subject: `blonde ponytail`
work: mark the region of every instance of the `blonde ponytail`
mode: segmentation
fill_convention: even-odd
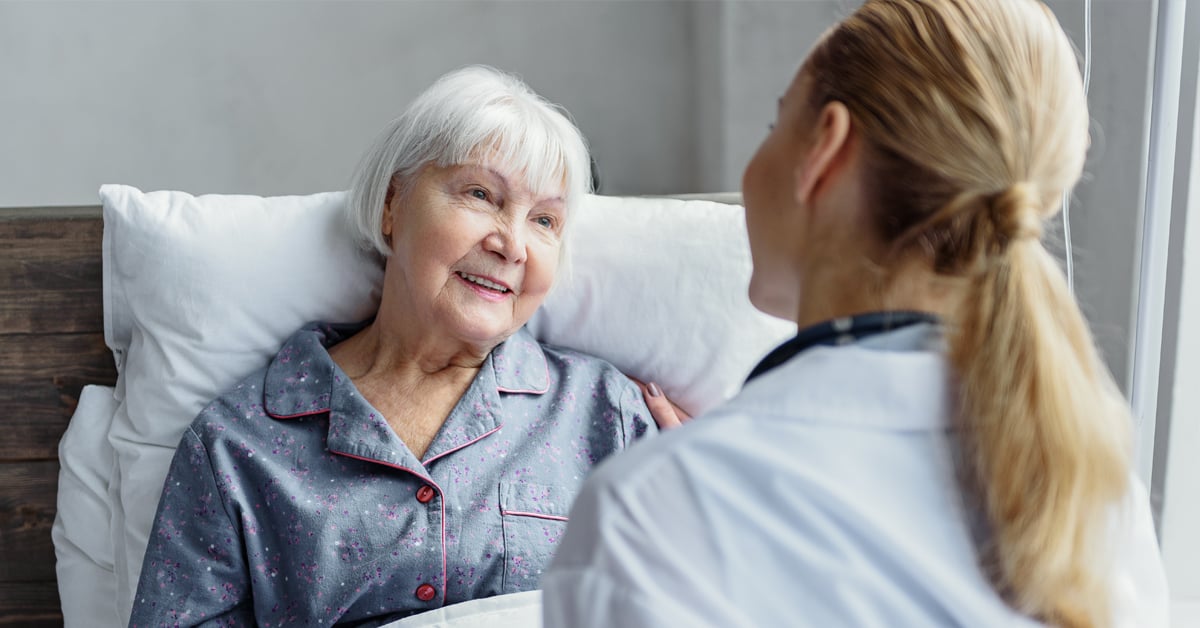
[[[966,450],[962,469],[964,496],[987,514],[991,539],[979,551],[980,562],[999,593],[1021,612],[1062,627],[1109,625],[1107,515],[1128,489],[1130,415],[1102,361],[1059,267],[1040,242],[1042,222],[1055,215],[1059,199],[1081,176],[1088,140],[1087,104],[1073,49],[1048,7],[1035,0],[868,0],[815,46],[804,68],[813,112],[834,100],[845,104],[866,147],[867,189],[877,213],[875,229],[895,255],[915,257],[962,287],[947,321],[950,360],[959,379],[957,431]]]
[[[1105,552],[1105,514],[1127,490],[1129,416],[1123,401],[1098,356],[1083,317],[1054,259],[1043,247],[1031,227],[1041,222],[1017,185],[993,205],[991,221],[995,233],[988,239],[995,243],[951,324],[949,357],[960,379],[960,410],[957,415],[967,453],[964,475],[972,494],[978,496],[992,526],[992,543],[980,557],[993,581],[1018,609],[1059,626],[1105,626],[1108,622]],[[1018,205],[1005,207],[1016,196]]]

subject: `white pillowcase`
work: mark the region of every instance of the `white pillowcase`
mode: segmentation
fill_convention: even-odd
[[[742,207],[701,200],[589,196],[575,218],[572,257],[573,268],[528,324],[538,339],[602,357],[638,380],[658,382],[671,400],[696,415],[735,395],[748,373],[766,352],[795,333],[795,325],[758,312],[749,302],[747,289],[752,269]]]
[[[105,185],[100,192],[104,207],[105,336],[118,364],[117,409],[109,436],[114,452],[114,558],[122,622],[127,620],[152,520],[170,459],[184,429],[206,403],[264,364],[290,334],[310,320],[348,322],[366,319],[377,308],[381,269],[375,259],[357,248],[341,216],[345,195],[340,192],[291,197],[195,196],[178,192],[145,193],[127,186]],[[565,277],[529,325],[540,340],[599,355],[638,379],[658,382],[672,399],[691,412],[704,411],[734,394],[757,359],[795,332],[795,325],[757,313],[745,297],[750,265],[741,207],[704,201],[587,197],[575,218],[572,276]]]

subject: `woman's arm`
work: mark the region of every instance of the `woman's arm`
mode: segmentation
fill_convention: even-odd
[[[185,433],[172,461],[150,536],[132,609],[130,627],[167,625],[180,626],[253,626],[254,622],[250,590],[239,526],[235,525],[226,510],[223,495],[228,486],[223,486],[214,470],[207,449],[190,427]]]

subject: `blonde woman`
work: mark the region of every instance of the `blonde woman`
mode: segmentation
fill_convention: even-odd
[[[819,41],[780,101],[777,121],[745,172],[743,184],[754,270],[749,293],[758,309],[797,321],[800,334],[764,359],[738,397],[713,413],[635,449],[597,470],[571,512],[571,523],[543,585],[546,626],[913,626],[958,625],[1165,626],[1166,586],[1143,489],[1130,472],[1130,414],[1102,361],[1060,269],[1041,241],[1043,227],[1080,176],[1089,139],[1086,103],[1073,49],[1049,9],[1035,0],[870,0]]]

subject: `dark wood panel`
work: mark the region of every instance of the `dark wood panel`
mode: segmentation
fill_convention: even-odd
[[[102,331],[102,238],[103,228],[99,207],[85,208],[51,208],[21,211],[0,209],[0,334],[23,333],[67,333]]]
[[[0,290],[0,328],[12,333],[84,333],[103,332],[103,311],[101,289],[93,289],[45,291],[37,289],[17,290]]]
[[[56,511],[58,461],[21,463],[0,463],[0,556],[5,557],[0,563],[0,582],[55,581],[55,556],[50,533]]]
[[[0,209],[0,408],[0,577],[0,626],[40,627],[61,626],[63,621],[54,570],[55,557],[50,533],[56,510],[58,466],[57,445],[76,406],[81,388],[88,383],[111,384],[116,380],[112,358],[102,339],[102,221],[99,207]]]
[[[95,251],[88,250],[86,256],[64,257],[52,259],[18,259],[11,250],[0,253],[0,291],[45,291],[68,290],[74,292],[85,290],[100,291],[102,279],[102,265],[101,254],[98,241]],[[0,232],[6,223],[0,222]]]
[[[82,386],[89,384],[113,385],[116,379],[115,365],[100,333],[86,334],[0,335],[0,406],[4,409],[0,419],[0,430],[5,435],[0,440],[0,461],[52,459],[57,457],[57,445],[77,404]]]
[[[100,207],[82,207],[78,208],[12,209],[0,209],[0,250],[5,258],[32,261],[55,261],[67,259],[86,258],[99,259],[103,227]]]
[[[55,582],[0,582],[0,627],[41,628],[62,627],[63,620],[58,592]]]

